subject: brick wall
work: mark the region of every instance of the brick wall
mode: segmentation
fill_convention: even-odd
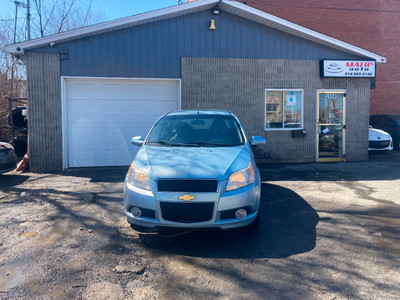
[[[377,74],[376,89],[371,90],[371,114],[384,113],[400,113],[400,34],[400,0],[333,0],[329,1],[321,0],[249,0],[248,5],[303,26],[386,57],[388,63],[378,65]]]
[[[268,144],[258,147],[255,151],[256,158],[266,160],[285,162],[313,162],[316,157],[316,99],[318,90],[335,89],[343,89],[347,91],[346,104],[346,161],[357,161],[368,160],[369,84],[369,79],[351,79],[319,78],[319,61],[303,60],[278,60],[219,58],[194,58],[183,57],[181,66],[182,70],[182,109],[225,109],[233,111],[240,119],[249,137],[256,135],[264,136]],[[307,132],[306,137],[293,139],[290,131],[265,131],[265,88],[304,89],[304,128]]]

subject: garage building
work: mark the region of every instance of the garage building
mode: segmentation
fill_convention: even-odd
[[[249,135],[260,135],[266,138],[267,144],[254,150],[258,160],[286,162],[360,161],[368,159],[368,131],[370,88],[376,73],[376,65],[387,61],[384,57],[289,22],[235,1],[201,0],[163,9],[8,46],[8,52],[23,59],[27,65],[30,167],[33,172],[46,172],[78,167],[119,166],[129,165],[138,149],[129,142],[133,136],[146,135],[154,121],[164,113],[177,109],[229,109],[238,116]]]

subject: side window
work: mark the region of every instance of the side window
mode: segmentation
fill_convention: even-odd
[[[265,95],[265,130],[275,130],[295,128],[303,128],[302,118],[303,98],[303,90],[290,90],[282,89],[284,90],[267,89]]]
[[[381,118],[377,116],[371,116],[370,119],[370,125],[376,128],[378,128],[382,126]]]
[[[398,125],[391,117],[385,117],[385,126],[391,128],[395,129],[396,127],[397,129]]]

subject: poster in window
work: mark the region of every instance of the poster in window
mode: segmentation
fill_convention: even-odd
[[[296,106],[296,95],[287,95],[286,99],[287,101],[286,105],[289,106]]]

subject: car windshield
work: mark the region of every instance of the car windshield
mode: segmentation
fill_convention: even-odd
[[[150,145],[167,146],[211,147],[217,147],[236,146],[244,144],[244,138],[240,126],[235,118],[229,115],[205,115],[198,114],[194,115],[178,115],[166,116],[162,118],[157,122],[149,136],[147,143]]]
[[[393,115],[393,117],[398,124],[400,125],[400,115]]]

